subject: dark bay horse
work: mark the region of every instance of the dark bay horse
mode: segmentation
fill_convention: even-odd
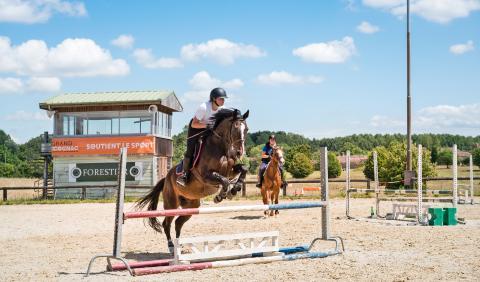
[[[176,166],[170,169],[165,178],[161,179],[153,189],[144,197],[137,202],[137,208],[141,209],[147,206],[149,210],[157,210],[160,194],[163,196],[163,209],[192,208],[198,208],[200,204],[200,199],[204,197],[218,193],[213,200],[217,203],[226,198],[231,198],[242,188],[247,172],[247,168],[237,162],[245,152],[245,139],[248,129],[246,121],[249,111],[242,115],[238,109],[220,109],[212,118],[212,125],[207,128],[203,141],[203,150],[197,164],[191,169],[192,177],[185,187],[177,184]],[[149,218],[149,225],[158,232],[164,230],[168,241],[169,251],[173,251],[173,244],[170,233],[171,226],[174,216],[165,217],[162,224],[155,218]],[[183,224],[190,219],[191,215],[186,216],[178,216],[175,221],[176,238],[179,238]]]
[[[282,179],[281,175],[280,168],[284,163],[283,151],[280,147],[276,146],[273,148],[270,162],[269,162],[265,171],[261,189],[262,199],[264,204],[278,204],[278,200],[279,196],[280,188],[282,184]],[[268,210],[263,212],[265,216],[271,216],[280,214],[278,210],[272,210],[269,212]]]

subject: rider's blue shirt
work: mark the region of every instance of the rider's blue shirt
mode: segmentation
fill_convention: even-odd
[[[270,160],[270,155],[272,154],[273,148],[267,144],[263,147],[262,152],[263,152],[269,157],[265,158],[262,158],[262,162],[264,163],[268,163]]]

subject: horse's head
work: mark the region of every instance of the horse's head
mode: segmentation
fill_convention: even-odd
[[[283,165],[285,162],[283,151],[280,146],[274,146],[272,152],[271,158],[274,160],[275,160],[281,165]]]
[[[228,156],[238,159],[245,153],[245,139],[247,134],[248,128],[246,121],[249,115],[249,111],[242,115],[240,111],[236,109],[220,109],[213,117],[214,123],[212,127],[213,134],[221,138],[225,143],[226,147],[228,151]]]

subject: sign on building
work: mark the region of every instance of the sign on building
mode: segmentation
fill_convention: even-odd
[[[80,182],[94,182],[113,181],[117,181],[118,177],[118,163],[111,162],[113,163],[78,163],[69,164],[69,183]],[[126,181],[138,181],[143,179],[143,162],[127,162]]]

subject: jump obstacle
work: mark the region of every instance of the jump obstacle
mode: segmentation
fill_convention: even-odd
[[[113,250],[112,254],[106,254],[96,255],[91,259],[87,269],[86,276],[90,274],[91,266],[96,259],[102,257],[107,258],[107,271],[126,270],[133,276],[150,274],[223,267],[257,263],[262,263],[310,258],[320,258],[340,254],[344,252],[343,238],[336,236],[330,236],[330,223],[328,175],[328,156],[326,147],[321,147],[321,201],[265,205],[253,205],[180,209],[134,212],[124,212],[125,179],[127,148],[121,148],[120,159],[119,187],[117,193],[117,198]],[[322,229],[321,236],[313,239],[310,244],[293,247],[280,248],[278,244],[279,231],[253,233],[249,233],[188,238],[178,238],[174,240],[174,258],[168,259],[140,262],[129,262],[121,256],[122,229],[124,221],[128,219],[167,216],[192,215],[235,212],[316,208],[322,207],[321,225]],[[322,240],[335,242],[335,249],[325,252],[312,251],[315,243]],[[182,247],[190,247],[194,251],[190,254],[181,254]],[[237,249],[229,250],[224,249],[227,243],[236,247]],[[120,264],[112,264],[112,260],[120,260]]]
[[[429,205],[420,208],[418,203],[421,199],[422,202],[433,202],[450,203],[455,207],[460,203],[468,204],[466,203],[474,204],[473,193],[473,168],[472,157],[470,154],[469,178],[470,182],[467,188],[463,188],[464,193],[463,198],[459,198],[458,193],[459,188],[458,179],[457,154],[457,147],[455,144],[452,149],[453,154],[452,161],[452,190],[422,190],[423,185],[422,178],[422,161],[421,146],[419,146],[417,173],[417,189],[380,189],[378,177],[378,169],[377,152],[373,151],[374,171],[374,189],[365,189],[351,188],[350,181],[350,151],[346,152],[346,185],[345,189],[346,201],[346,214],[347,218],[353,218],[350,214],[350,193],[375,193],[376,205],[376,216],[381,218],[380,211],[380,202],[385,201],[412,202],[417,201],[417,204],[409,203],[393,203],[393,211],[392,213],[393,219],[400,219],[401,217],[414,216],[419,220],[418,213],[422,212],[423,217],[426,218]],[[403,195],[401,196],[410,195],[413,197],[382,197],[379,195]],[[440,195],[449,195],[442,197],[437,197]]]

